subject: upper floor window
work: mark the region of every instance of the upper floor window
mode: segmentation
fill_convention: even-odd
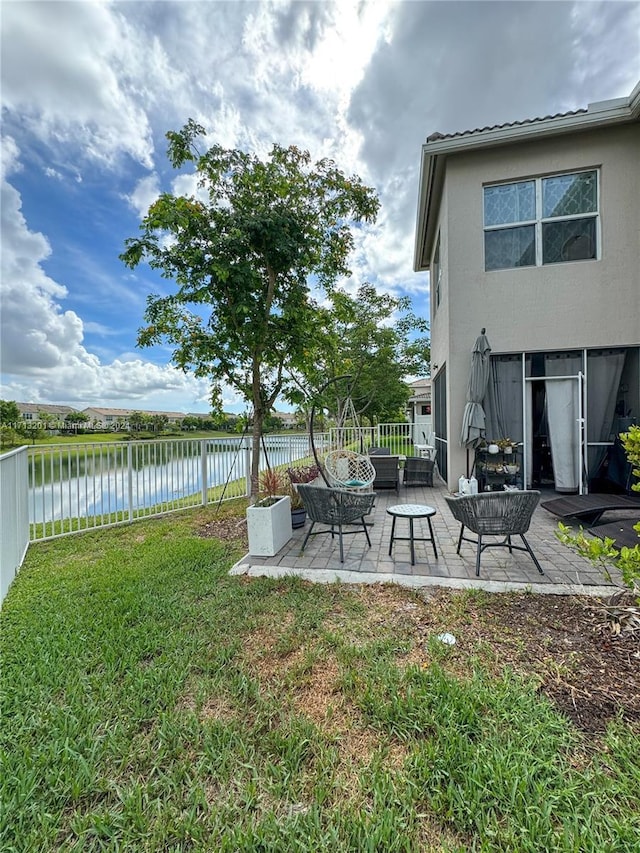
[[[484,187],[485,270],[492,270],[597,258],[598,171],[591,170]]]

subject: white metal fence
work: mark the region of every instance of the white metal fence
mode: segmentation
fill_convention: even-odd
[[[246,496],[250,493],[250,441],[246,436],[204,439],[165,439],[150,441],[66,444],[21,448],[1,456],[0,478],[2,490],[2,594],[6,590],[24,556],[28,543],[122,523],[201,505]],[[369,428],[348,427],[316,435],[316,447],[322,452],[328,448],[348,445],[365,453],[373,445],[386,445],[397,454],[411,454],[422,437],[416,434],[417,425],[408,423],[392,423]],[[311,460],[311,446],[308,434],[265,436],[260,469]]]
[[[366,452],[370,446],[385,446],[390,448],[394,453],[408,455],[412,454],[414,446],[428,443],[426,434],[421,431],[425,424],[403,423],[386,423],[377,425],[373,427],[360,427],[348,426],[329,429],[329,443],[336,447],[349,447],[360,452]]]
[[[0,603],[4,598],[10,584],[21,565],[29,543],[28,480],[27,447],[22,447],[0,456]]]
[[[171,439],[133,442],[91,443],[38,447],[29,449],[28,490],[30,541],[37,541],[127,522],[219,501],[250,495],[250,442],[248,438],[230,437],[206,439]],[[311,453],[308,436],[302,435],[265,436],[261,458],[261,469],[308,460]]]

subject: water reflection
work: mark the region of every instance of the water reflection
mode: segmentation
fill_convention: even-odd
[[[117,512],[140,509],[199,495],[203,488],[203,470],[206,466],[206,489],[236,480],[246,481],[247,471],[248,445],[241,446],[240,440],[212,439],[206,441],[204,461],[201,441],[162,441],[147,443],[84,445],[31,455],[29,469],[30,484],[29,493],[30,522],[37,524],[69,518],[105,515]],[[267,455],[261,453],[261,467],[277,466],[309,456],[308,436],[271,436],[266,439]]]

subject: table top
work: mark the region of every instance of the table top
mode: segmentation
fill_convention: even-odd
[[[431,516],[436,514],[436,509],[428,505],[416,504],[403,504],[399,505],[395,505],[387,508],[387,513],[395,516],[412,517],[418,517]]]

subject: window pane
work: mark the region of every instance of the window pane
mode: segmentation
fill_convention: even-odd
[[[484,218],[486,227],[532,220],[535,220],[535,185],[533,181],[515,183],[484,188]]]
[[[507,229],[485,232],[485,270],[491,270],[535,265],[535,227],[531,225]]]
[[[545,264],[586,259],[594,259],[596,255],[596,240],[595,217],[582,219],[543,223],[543,263]]]
[[[588,213],[597,211],[597,175],[595,171],[544,178],[542,182],[543,196],[543,217],[565,216]]]

